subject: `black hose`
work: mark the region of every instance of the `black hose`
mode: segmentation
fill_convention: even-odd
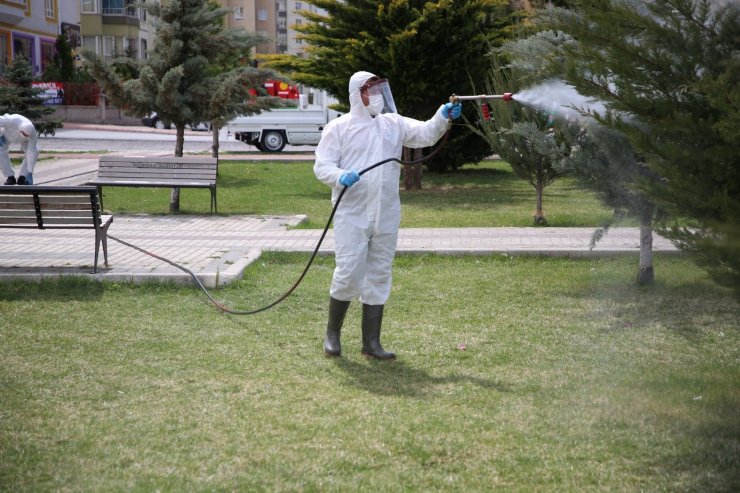
[[[185,267],[113,236],[109,234],[108,238],[173,266],[189,274],[209,299],[219,310],[232,315],[253,315],[269,309],[284,301],[301,283],[315,259],[326,236],[341,200],[348,188],[345,186],[340,192],[317,244],[307,264],[297,280],[284,294],[268,305],[252,310],[239,310],[228,308],[222,303],[216,300],[193,272]],[[448,128],[440,143],[431,154],[415,160],[405,161],[395,158],[389,158],[378,162],[362,170],[357,174],[362,175],[382,165],[395,161],[402,165],[414,165],[428,160],[435,156],[445,144],[450,132]]]

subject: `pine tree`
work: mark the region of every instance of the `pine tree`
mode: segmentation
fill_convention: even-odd
[[[186,125],[203,121],[214,122],[213,131],[217,132],[221,125],[236,114],[250,114],[282,104],[277,98],[251,97],[248,90],[260,87],[268,79],[276,77],[272,71],[251,67],[247,62],[254,47],[266,40],[262,37],[242,31],[225,29],[223,19],[228,12],[210,0],[173,0],[161,6],[149,3],[145,4],[148,14],[156,19],[157,37],[147,59],[141,61],[138,78],[124,80],[113,67],[87,51],[85,55],[89,70],[105,91],[108,98],[131,115],[139,117],[154,111],[164,122],[174,124],[176,131],[175,156],[183,156],[184,132]],[[179,212],[179,189],[173,189],[170,204],[170,212]],[[213,149],[216,157],[218,145]]]
[[[582,93],[605,102],[613,112],[597,118],[604,124],[623,133],[637,152],[644,157],[645,165],[660,179],[639,181],[639,185],[648,197],[670,214],[659,223],[660,231],[693,255],[721,283],[734,287],[740,295],[740,140],[740,62],[738,54],[740,35],[740,5],[736,2],[715,2],[708,0],[574,0],[568,2],[574,10],[553,9],[549,26],[572,37],[576,41],[558,62],[564,77]]]
[[[479,102],[477,107],[478,113],[477,117],[469,127],[488,142],[491,151],[496,153],[509,163],[517,176],[527,181],[535,191],[536,201],[533,219],[535,224],[542,225],[547,223],[543,205],[545,188],[564,174],[562,163],[568,154],[569,150],[564,141],[561,128],[555,125],[550,114],[541,110],[497,100]],[[497,55],[491,54],[491,67],[486,80],[485,94],[501,94],[505,92],[514,92],[521,79],[516,71],[500,68]]]
[[[15,59],[7,68],[0,86],[0,114],[20,114],[32,121],[39,135],[54,135],[55,129],[63,127],[60,121],[51,119],[55,111],[52,107],[43,105],[39,95],[41,91],[32,86],[33,78],[30,62],[24,56],[16,55]]]
[[[600,124],[587,118],[578,125],[573,124],[565,125],[564,132],[571,148],[569,156],[563,163],[564,168],[590,190],[595,191],[604,204],[612,208],[614,216],[602,227],[597,230],[592,241],[593,247],[614,222],[626,216],[637,218],[640,224],[640,251],[637,278],[638,284],[650,284],[654,282],[654,272],[652,242],[653,238],[653,224],[660,217],[661,211],[635,186],[642,181],[654,179],[646,169],[623,134]]]
[[[573,47],[576,43],[571,37],[550,31],[540,31],[528,37],[505,44],[500,51],[510,62],[510,69],[520,75],[521,89],[533,83],[535,87],[519,92],[517,98],[521,104],[531,104],[535,107],[550,107],[552,123],[559,129],[560,134],[568,149],[568,154],[556,167],[576,178],[581,185],[595,192],[605,205],[613,209],[613,216],[595,232],[592,246],[602,237],[613,223],[626,216],[638,219],[640,224],[640,253],[637,280],[639,284],[651,284],[654,280],[654,271],[652,251],[653,225],[660,213],[652,201],[637,189],[637,183],[654,178],[639,159],[623,134],[598,124],[592,117],[581,114],[598,105],[581,96],[563,83],[551,78],[560,76],[558,70],[561,65],[551,61],[563,59],[565,47]]]
[[[45,68],[42,75],[42,80],[50,82],[69,82],[75,80],[75,73],[74,58],[69,43],[65,35],[58,35],[55,45],[55,52],[51,62]]]
[[[499,45],[509,34],[509,30],[516,20],[507,0],[471,0],[463,2],[448,0],[384,0],[371,2],[364,0],[306,0],[310,4],[328,11],[326,16],[306,11],[301,12],[309,22],[297,27],[307,45],[307,58],[285,57],[270,57],[270,65],[281,70],[290,71],[293,79],[313,87],[324,89],[348,106],[347,82],[353,72],[365,70],[389,79],[398,111],[403,115],[422,120],[427,120],[452,93],[467,94],[472,88],[471,80],[485,76],[487,65],[485,55],[490,44]],[[433,170],[454,169],[466,163],[478,161],[489,154],[486,143],[459,125],[444,150],[426,166]]]

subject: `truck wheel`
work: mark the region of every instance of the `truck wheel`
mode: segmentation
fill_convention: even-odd
[[[159,129],[171,129],[171,125],[165,125],[163,121],[156,117],[153,127]]]
[[[262,150],[268,152],[280,152],[285,147],[286,143],[286,139],[284,135],[281,131],[275,130],[271,130],[264,132],[261,143]]]

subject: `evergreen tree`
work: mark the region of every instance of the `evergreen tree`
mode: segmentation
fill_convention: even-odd
[[[140,117],[153,111],[166,123],[174,124],[176,131],[175,157],[183,155],[185,125],[203,121],[215,121],[214,131],[234,114],[250,114],[282,104],[277,98],[249,96],[249,90],[260,87],[267,80],[275,76],[272,71],[251,67],[246,63],[253,48],[264,41],[262,37],[242,31],[225,29],[223,19],[228,12],[210,0],[173,0],[163,5],[145,4],[148,14],[156,19],[157,37],[147,59],[140,62],[139,77],[125,80],[112,67],[88,51],[85,56],[90,72],[106,91],[106,96],[118,106],[134,116]],[[173,189],[169,208],[173,212],[179,211],[179,189]]]
[[[568,2],[575,10],[552,9],[549,26],[572,37],[577,42],[565,50],[565,56],[557,61],[565,78],[581,93],[604,101],[612,111],[604,116],[594,115],[602,123],[623,133],[637,152],[644,156],[645,164],[659,180],[641,180],[639,184],[644,193],[669,213],[672,220],[660,221],[660,230],[682,248],[693,253],[718,281],[740,290],[740,114],[740,60],[738,56],[740,33],[740,6],[735,2],[715,2],[708,0],[574,0]]]
[[[0,114],[20,114],[32,121],[39,135],[54,135],[55,129],[63,127],[61,122],[50,117],[56,112],[52,107],[43,105],[39,95],[41,91],[32,86],[33,78],[31,66],[27,58],[17,54],[15,58],[7,68],[3,78],[3,82],[0,86]]]
[[[509,163],[517,176],[527,181],[535,190],[536,202],[533,220],[535,224],[542,225],[547,223],[543,206],[544,189],[564,174],[562,163],[569,151],[564,141],[561,128],[554,125],[550,113],[512,103],[493,101],[479,101],[476,123],[468,125],[472,130],[487,141],[491,151],[496,153]],[[492,64],[485,88],[486,94],[501,94],[505,92],[514,92],[520,84],[516,71],[501,69],[498,65],[497,57],[494,53],[491,57]]]
[[[490,44],[498,45],[505,39],[516,20],[507,0],[470,0],[463,2],[448,0],[306,0],[311,4],[326,10],[326,16],[307,11],[301,12],[309,22],[296,27],[308,45],[306,58],[282,56],[268,58],[272,67],[291,72],[291,78],[310,86],[324,89],[341,101],[346,107],[348,103],[347,85],[350,75],[359,70],[366,70],[389,79],[398,111],[403,115],[422,120],[427,120],[452,93],[465,94],[472,90],[471,79],[483,77],[487,68],[485,56]],[[433,170],[455,169],[465,163],[478,161],[489,154],[488,144],[460,125],[443,151],[426,165]]]
[[[68,41],[67,37],[63,35],[58,35],[56,42],[56,51],[53,60],[55,66],[59,67],[60,75],[60,79],[62,82],[73,81],[75,78],[75,71],[74,56]]]
[[[599,124],[592,118],[580,113],[588,111],[589,101],[561,82],[551,79],[560,75],[557,70],[561,65],[550,62],[564,59],[564,47],[573,47],[576,43],[570,36],[550,31],[540,31],[528,37],[505,44],[501,51],[510,61],[509,68],[520,75],[522,89],[534,83],[539,83],[535,87],[519,93],[519,101],[537,107],[551,107],[551,119],[568,148],[568,154],[556,167],[572,175],[585,187],[595,191],[604,204],[613,210],[613,217],[597,230],[592,241],[592,247],[614,222],[626,216],[637,218],[640,223],[640,253],[637,280],[640,284],[651,284],[654,279],[654,268],[652,260],[653,224],[660,212],[644,193],[640,193],[636,186],[638,182],[654,178],[637,158],[634,151],[624,136]],[[528,93],[537,96],[529,98]]]
[[[74,58],[66,36],[58,35],[55,45],[55,52],[51,62],[46,66],[42,75],[42,80],[54,82],[69,82],[75,80],[75,73]]]
[[[592,247],[614,222],[626,216],[637,218],[640,224],[640,251],[637,278],[638,284],[651,284],[654,280],[653,252],[652,245],[654,220],[661,218],[661,211],[642,193],[634,187],[639,181],[653,179],[640,160],[623,134],[590,120],[586,120],[579,125],[566,125],[564,132],[571,147],[569,157],[561,164],[567,171],[589,189],[596,192],[603,203],[613,209],[613,217],[601,228],[597,230],[592,241]]]

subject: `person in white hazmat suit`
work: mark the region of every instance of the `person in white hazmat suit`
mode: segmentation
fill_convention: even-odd
[[[5,114],[0,117],[0,171],[6,178],[5,185],[30,185],[34,182],[32,176],[39,153],[37,146],[37,132],[32,122],[27,118],[18,114]],[[24,154],[18,178],[16,179],[13,168],[11,164],[9,152],[11,143],[19,143]]]
[[[358,172],[380,161],[390,158],[401,158],[402,147],[421,148],[433,145],[444,135],[450,120],[460,116],[460,104],[443,104],[432,118],[423,122],[397,114],[388,82],[368,72],[358,72],[351,76],[349,83],[350,112],[328,123],[315,152],[314,172],[318,180],[332,187],[332,201],[334,205],[343,187],[352,187],[345,192],[334,218],[335,252],[336,266],[331,284],[328,323],[323,345],[326,356],[341,356],[340,331],[350,302],[358,298],[362,304],[362,355],[382,360],[395,359],[395,353],[385,351],[380,343],[383,309],[391,291],[391,270],[396,247],[400,217],[399,184],[401,165],[393,160],[364,174],[361,180]]]

